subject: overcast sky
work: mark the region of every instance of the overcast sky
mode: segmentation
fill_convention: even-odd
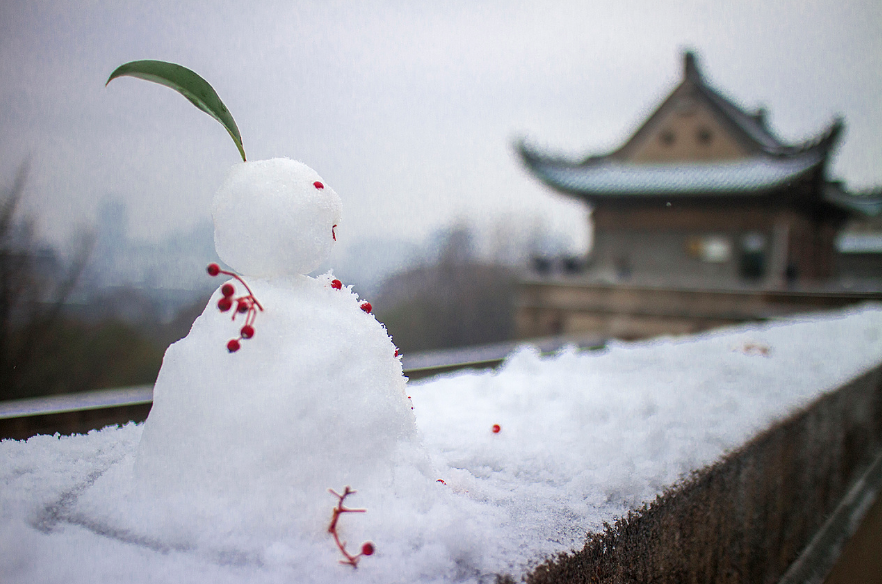
[[[576,155],[605,152],[621,143],[681,78],[683,48],[695,48],[703,71],[717,89],[746,108],[768,107],[771,126],[784,140],[801,140],[819,133],[837,115],[845,116],[846,132],[832,171],[855,189],[882,183],[882,1],[700,2],[645,0],[610,2],[569,1],[355,2],[285,0],[276,2],[225,1],[5,0],[0,5],[0,184],[11,185],[16,167],[30,155],[32,169],[26,197],[43,233],[61,242],[79,226],[93,222],[99,201],[108,196],[123,197],[130,207],[132,235],[152,240],[209,216],[210,199],[239,154],[223,128],[170,89],[128,77],[103,86],[114,67],[137,58],[173,61],[197,71],[213,85],[236,119],[250,160],[281,156],[299,159],[316,169],[344,200],[344,220],[337,233],[350,242],[366,237],[420,238],[440,226],[462,218],[487,227],[502,220],[514,225],[539,220],[578,238],[584,218],[579,206],[547,190],[523,170],[511,146],[519,136],[558,152]]]

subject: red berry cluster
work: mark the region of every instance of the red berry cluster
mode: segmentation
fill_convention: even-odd
[[[350,565],[354,568],[357,568],[358,561],[363,556],[370,556],[375,552],[372,542],[366,542],[362,545],[360,554],[354,555],[350,554],[346,549],[346,542],[341,542],[337,530],[337,523],[340,515],[344,513],[365,513],[366,509],[352,509],[344,507],[344,501],[347,496],[357,493],[348,486],[346,486],[342,495],[329,488],[329,492],[338,498],[338,504],[333,510],[332,520],[327,531],[333,535],[336,544],[346,559],[340,561],[340,563]]]
[[[207,271],[210,276],[214,277],[220,274],[231,276],[240,282],[247,291],[246,295],[235,297],[235,287],[230,283],[226,283],[221,287],[222,297],[216,305],[221,312],[227,312],[235,306],[231,320],[235,320],[237,314],[245,314],[245,323],[240,330],[240,338],[232,339],[227,343],[227,350],[232,353],[238,351],[241,347],[240,341],[252,338],[255,334],[253,325],[257,315],[257,310],[264,310],[242,278],[236,274],[222,269],[217,264],[213,263],[208,265]]]

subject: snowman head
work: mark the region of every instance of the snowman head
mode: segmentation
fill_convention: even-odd
[[[215,246],[220,259],[241,274],[259,277],[310,273],[328,257],[335,240],[334,227],[340,222],[341,200],[334,190],[327,186],[316,172],[301,162],[278,158],[264,161],[239,163],[232,168],[213,200],[212,212],[215,229]]]

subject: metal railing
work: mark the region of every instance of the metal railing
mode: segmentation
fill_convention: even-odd
[[[144,421],[149,413],[152,402],[153,385],[112,389],[0,402],[0,439],[25,439],[38,434],[66,434],[84,433],[110,425]],[[587,350],[604,346],[605,341],[595,336],[578,335],[548,338],[409,354],[402,356],[403,371],[408,378],[415,380],[464,369],[483,369],[496,367],[518,346],[529,343],[544,353],[549,353],[571,344]]]

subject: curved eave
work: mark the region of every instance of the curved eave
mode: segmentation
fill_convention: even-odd
[[[849,193],[836,184],[828,184],[824,190],[823,195],[824,200],[848,211],[859,213],[867,216],[874,217],[882,214],[882,190],[871,193],[857,194]]]
[[[758,195],[787,185],[797,180],[823,163],[824,157],[820,152],[808,152],[788,159],[777,159],[764,156],[729,162],[655,164],[632,164],[603,159],[579,165],[542,157],[522,146],[521,153],[529,169],[542,181],[560,191],[589,199],[619,197],[725,195]]]

